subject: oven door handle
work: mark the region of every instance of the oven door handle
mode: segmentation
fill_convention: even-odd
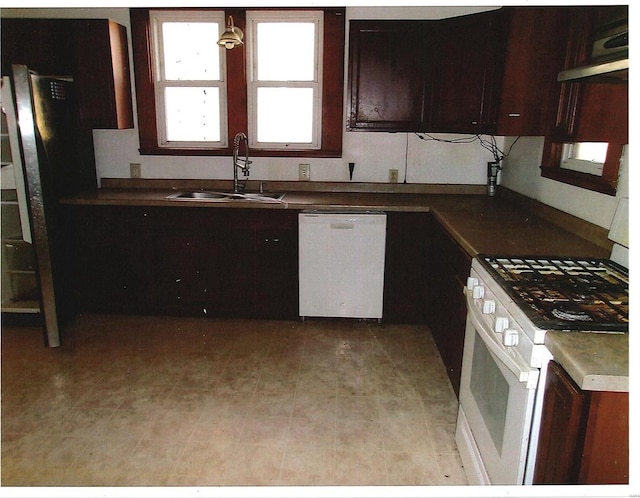
[[[513,349],[508,349],[499,341],[498,337],[488,325],[485,320],[480,309],[475,305],[472,293],[469,289],[465,288],[465,293],[468,313],[466,319],[470,320],[474,328],[486,346],[500,361],[507,368],[518,378],[519,382],[526,384],[527,388],[532,389],[536,388],[539,375],[539,370],[531,367],[525,362],[521,355]]]

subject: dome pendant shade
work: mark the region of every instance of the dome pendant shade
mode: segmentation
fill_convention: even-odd
[[[233,20],[232,16],[228,16],[228,23],[223,34],[221,36],[218,41],[218,45],[227,49],[232,49],[240,45],[243,45],[243,33],[241,29],[234,26]]]

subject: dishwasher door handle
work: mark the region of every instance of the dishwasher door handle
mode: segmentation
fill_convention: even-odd
[[[352,223],[331,223],[330,226],[331,229],[352,229],[354,228],[354,224]]]

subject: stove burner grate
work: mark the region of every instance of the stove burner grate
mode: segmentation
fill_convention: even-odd
[[[610,260],[589,258],[529,257],[502,257],[482,255],[477,258],[503,289],[509,294],[535,325],[541,328],[565,330],[579,330],[628,331],[628,271]]]

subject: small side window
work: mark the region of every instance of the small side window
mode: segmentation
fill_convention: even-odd
[[[561,168],[593,175],[600,177],[602,176],[604,165],[607,155],[608,143],[600,142],[578,142],[574,143],[567,143],[563,145],[562,158],[560,165]]]

